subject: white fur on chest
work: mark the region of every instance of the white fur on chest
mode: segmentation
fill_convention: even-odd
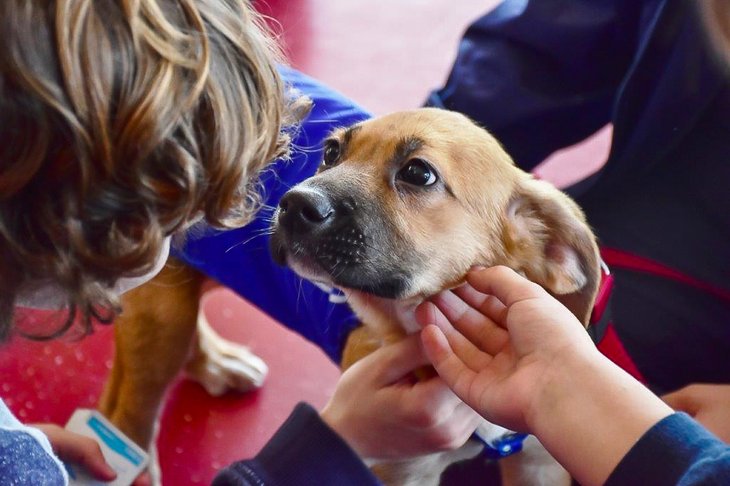
[[[415,319],[415,309],[424,300],[418,297],[406,300],[395,300],[382,298],[356,291],[345,290],[347,301],[362,323],[372,330],[383,339],[388,339],[389,336],[417,333],[421,328]]]

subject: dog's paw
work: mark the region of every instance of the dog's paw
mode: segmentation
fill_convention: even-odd
[[[268,372],[268,367],[264,361],[253,353],[246,347],[226,340],[219,336],[210,326],[202,310],[202,305],[198,320],[198,328],[197,341],[194,347],[194,354],[186,366],[186,371],[189,377],[203,386],[210,395],[219,396],[229,391],[245,392],[261,387]]]

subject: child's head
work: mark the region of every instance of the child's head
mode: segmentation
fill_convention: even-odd
[[[17,296],[46,284],[59,285],[68,292],[68,304],[87,319],[98,305],[106,307],[116,304],[110,289],[119,277],[146,273],[163,250],[165,237],[199,215],[218,226],[243,224],[255,208],[254,176],[286,146],[279,130],[286,107],[271,42],[262,29],[259,20],[243,0],[1,0],[0,5],[0,155],[0,338],[8,333]]]

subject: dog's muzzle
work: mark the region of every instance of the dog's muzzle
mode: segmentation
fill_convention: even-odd
[[[327,195],[315,191],[294,189],[286,193],[280,202],[277,218],[278,231],[282,240],[280,249],[274,252],[274,257],[280,265],[286,263],[286,252],[296,259],[312,260],[329,274],[345,267],[362,263],[364,258],[365,237],[362,231],[357,228],[352,217],[356,205],[354,201],[346,198],[335,204]]]
[[[296,187],[285,194],[281,200],[275,218],[271,244],[272,255],[277,264],[290,266],[302,276],[323,283],[360,290],[383,297],[394,298],[402,293],[407,286],[408,278],[401,265],[393,256],[393,252],[388,251],[388,232],[383,230],[382,218],[376,216],[377,210],[363,208],[349,195],[336,195],[315,189]]]

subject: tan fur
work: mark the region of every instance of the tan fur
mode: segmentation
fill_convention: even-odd
[[[356,362],[380,348],[383,344],[379,336],[374,333],[369,326],[359,326],[349,334],[344,347],[343,354],[340,365],[343,370],[347,369]]]
[[[347,193],[363,193],[385,213],[389,230],[395,233],[393,252],[417,252],[421,259],[406,295],[395,301],[344,288],[351,306],[368,328],[352,333],[345,348],[343,366],[348,366],[377,347],[418,329],[412,311],[421,300],[443,289],[457,286],[472,266],[504,264],[524,273],[564,302],[586,324],[599,284],[599,261],[596,243],[579,207],[560,191],[516,168],[495,139],[462,115],[433,108],[393,114],[365,122],[351,136],[338,167],[324,171],[294,188],[332,187],[345,188]],[[141,446],[148,446],[156,416],[165,388],[197,348],[196,320],[202,275],[172,260],[157,278],[125,296],[124,311],[116,326],[117,356],[100,408]],[[408,157],[421,157],[434,165],[451,191],[399,192],[392,186],[393,154],[403,137],[417,137],[426,143]],[[393,484],[425,484],[417,481],[436,481],[442,469],[455,460],[473,455],[475,446],[470,442],[464,450],[427,456],[400,464],[379,466],[379,473],[393,479]],[[505,477],[525,478],[520,472],[530,469],[519,464],[524,454],[504,463],[518,471]],[[305,277],[326,280],[326,275],[313,275],[311,269],[293,267]],[[339,130],[334,137],[344,138],[345,130]],[[532,484],[528,478],[514,484]]]
[[[408,267],[410,287],[396,300],[378,297],[342,286],[350,305],[367,328],[355,331],[346,344],[343,365],[348,366],[381,344],[418,329],[413,316],[414,307],[428,296],[461,283],[465,274],[474,265],[507,265],[541,285],[563,302],[584,324],[588,323],[600,279],[599,255],[595,239],[579,207],[562,192],[518,169],[493,137],[462,115],[434,108],[392,114],[362,123],[353,131],[340,130],[333,135],[340,143],[342,154],[334,167],[326,169],[293,189],[328,194],[354,194],[376,203],[384,218],[380,225],[395,235],[379,251],[403,256],[396,264],[414,253],[422,257],[422,264]],[[407,157],[425,159],[435,168],[449,189],[399,191],[392,178],[399,142],[410,137],[424,142]],[[380,464],[373,470],[388,484],[435,484],[444,468],[453,461],[466,457],[463,451],[434,454],[392,464]],[[503,462],[505,483],[514,484],[540,484],[538,477],[544,475],[556,484],[570,481],[565,472],[542,451],[538,441],[531,441],[526,452]],[[326,282],[335,277],[299,262],[296,255],[289,255],[288,263],[305,277]]]
[[[586,325],[600,279],[599,257],[595,239],[579,207],[562,192],[518,169],[494,138],[462,115],[434,108],[397,113],[362,123],[347,145],[344,159],[334,171],[326,171],[304,183],[308,186],[330,184],[364,190],[376,200],[400,234],[403,246],[415,249],[429,257],[406,301],[410,299],[413,306],[423,298],[460,283],[469,268],[475,265],[507,265],[523,273],[565,302]],[[397,142],[405,136],[415,136],[426,141],[426,145],[410,156],[425,158],[436,167],[457,198],[441,193],[401,198],[388,184],[385,175]],[[393,302],[351,291],[349,301],[357,311],[363,313],[363,321],[376,327],[394,313]],[[562,263],[573,257],[574,264],[568,273]],[[380,327],[377,332],[388,333]]]

